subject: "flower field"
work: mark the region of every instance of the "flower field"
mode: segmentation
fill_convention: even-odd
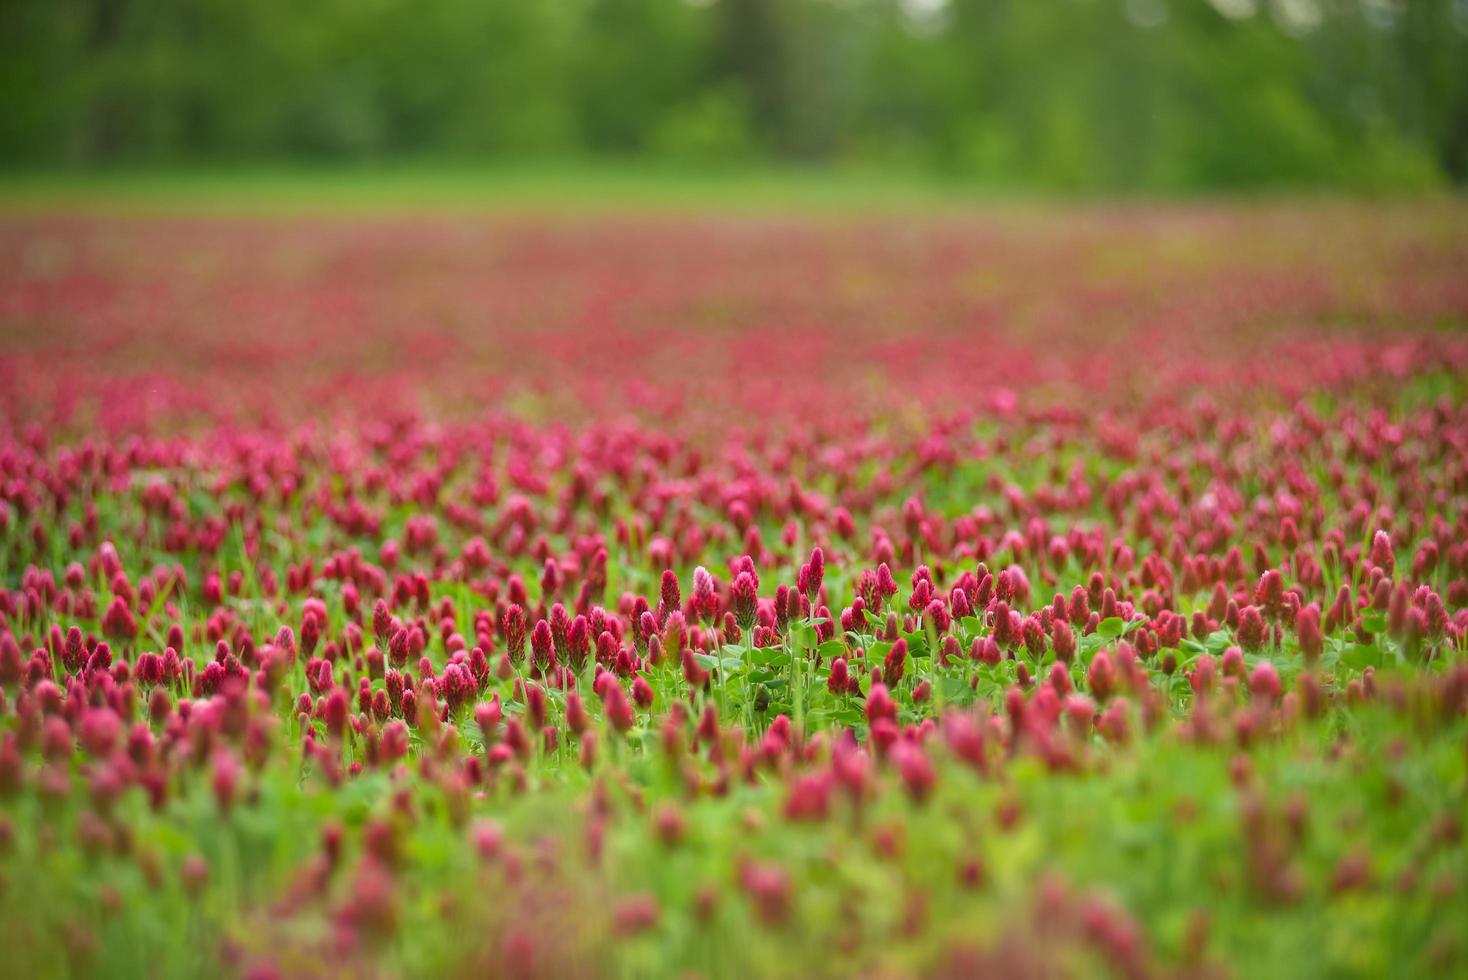
[[[26,977],[789,976],[1468,976],[1468,215],[1458,203],[1366,206],[1319,202],[874,215],[88,216],[39,211],[0,219],[0,976]]]

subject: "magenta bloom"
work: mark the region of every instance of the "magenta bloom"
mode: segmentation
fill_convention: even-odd
[[[1262,698],[1272,702],[1279,699],[1281,692],[1281,680],[1273,664],[1268,661],[1262,661],[1254,667],[1249,676],[1249,687],[1252,694],[1256,697]]]
[[[1117,674],[1111,655],[1105,650],[1100,650],[1095,655],[1087,671],[1087,685],[1092,695],[1099,701],[1105,701],[1115,692],[1117,680]]]
[[[526,633],[526,623],[523,609],[518,605],[512,605],[505,611],[503,630],[507,650],[512,662],[517,665],[523,662],[525,649]]]
[[[748,630],[755,623],[757,599],[757,581],[753,574],[746,571],[736,576],[731,587],[731,601],[734,617],[741,630]]]
[[[532,653],[532,661],[535,667],[543,672],[548,671],[555,662],[555,655],[551,628],[548,622],[540,619],[536,624],[531,634],[530,640]]]
[[[1320,608],[1317,604],[1312,603],[1302,608],[1296,615],[1295,627],[1298,644],[1302,655],[1307,662],[1313,664],[1321,657],[1324,647],[1324,637],[1322,632]]]
[[[905,639],[899,638],[892,646],[885,657],[883,663],[883,679],[889,685],[897,686],[904,674],[908,647]]]

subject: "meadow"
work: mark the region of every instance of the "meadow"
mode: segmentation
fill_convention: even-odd
[[[220,209],[121,185],[83,193],[35,182],[0,197],[0,976],[1068,976],[1468,976],[1468,209],[1453,199],[1365,204],[1332,199],[995,205],[904,189],[865,209],[859,182],[825,196],[752,187],[734,206],[693,207],[693,191],[599,209],[600,191],[532,177],[509,193],[439,189],[397,209],[371,180],[336,198],[262,181],[257,199]]]

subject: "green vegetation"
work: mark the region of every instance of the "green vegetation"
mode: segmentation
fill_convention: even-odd
[[[795,162],[929,175],[967,186],[1006,190],[1167,192],[1313,186],[1398,191],[1462,182],[1468,170],[1468,7],[1460,0],[1325,2],[1318,0],[882,0],[471,0],[287,3],[282,0],[11,0],[0,12],[0,160],[12,168],[153,166],[231,162],[429,160],[533,168],[539,160],[614,160],[719,170]]]
[[[927,174],[794,167],[686,168],[655,164],[602,162],[539,165],[493,164],[475,166],[427,163],[339,166],[137,168],[90,173],[25,173],[0,176],[0,212],[164,213],[201,211],[221,215],[258,212],[287,214],[308,211],[380,213],[475,209],[513,211],[522,208],[539,213],[594,210],[679,211],[763,211],[792,208],[810,212],[952,207],[970,205],[994,206],[1002,199],[997,191]]]

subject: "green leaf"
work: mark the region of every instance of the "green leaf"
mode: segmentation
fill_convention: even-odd
[[[1119,617],[1109,617],[1098,624],[1096,634],[1106,641],[1116,640],[1126,632],[1127,624]]]
[[[787,666],[791,661],[790,654],[781,647],[752,648],[749,655],[749,659],[752,664],[767,666]]]
[[[1380,667],[1382,662],[1382,651],[1374,645],[1354,644],[1342,650],[1340,662],[1356,670],[1363,670],[1367,667]]]
[[[820,645],[818,651],[821,657],[828,662],[838,657],[846,656],[846,646],[841,640],[831,639]]]
[[[814,645],[818,632],[815,626],[808,622],[793,623],[790,628],[790,636],[792,644],[798,648],[807,647]]]
[[[866,659],[875,663],[883,661],[893,645],[892,643],[884,640],[880,640],[872,643],[866,650]]]
[[[1231,635],[1225,630],[1218,630],[1209,634],[1205,641],[1205,645],[1210,653],[1221,653],[1231,645]]]
[[[944,676],[941,685],[941,691],[943,699],[948,702],[965,702],[972,698],[973,693],[969,686],[967,679],[962,676]]]
[[[927,657],[928,653],[928,638],[925,631],[921,631],[905,632],[901,634],[908,644],[909,655],[915,658]]]

